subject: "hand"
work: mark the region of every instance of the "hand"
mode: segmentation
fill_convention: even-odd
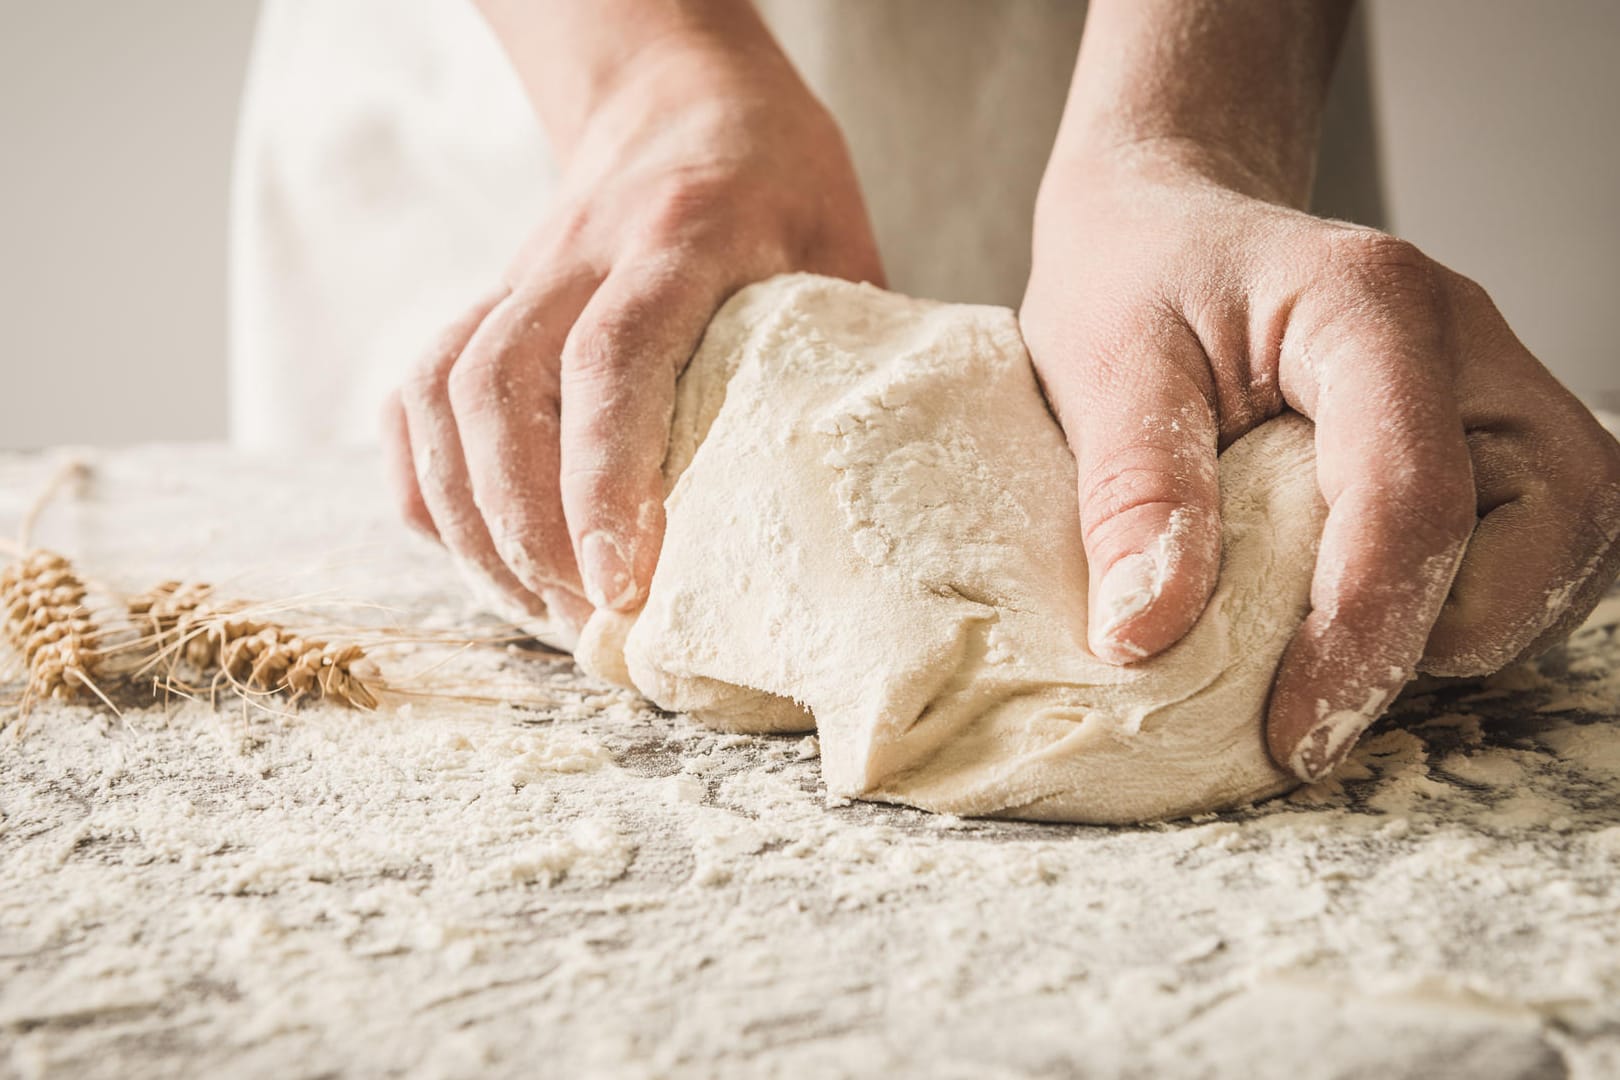
[[[1080,511],[1091,576],[1089,637],[1095,654],[1120,664],[1151,656],[1177,641],[1197,619],[1212,590],[1220,563],[1216,451],[1287,406],[1316,421],[1317,477],[1330,510],[1313,579],[1310,614],[1283,656],[1268,709],[1267,738],[1274,760],[1307,781],[1326,775],[1417,669],[1440,675],[1484,674],[1542,649],[1568,633],[1594,606],[1620,565],[1620,446],[1518,341],[1481,288],[1388,234],[1312,217],[1245,189],[1240,172],[1186,144],[1128,144],[1108,154],[1053,165],[1038,204],[1034,268],[1020,318],[1036,367],[1078,460]]]
[[[836,125],[779,55],[681,46],[647,51],[578,127],[555,208],[524,245],[502,281],[443,333],[387,407],[388,438],[405,518],[434,535],[533,616],[559,616],[576,631],[594,607],[631,611],[643,602],[656,562],[664,525],[662,468],[677,382],[714,311],[738,288],[781,272],[808,271],[882,283],[882,270],[851,164]]]

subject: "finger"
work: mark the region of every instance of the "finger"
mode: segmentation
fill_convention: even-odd
[[[1129,663],[1157,653],[1180,639],[1192,626],[1209,598],[1218,572],[1220,549],[1216,422],[1209,404],[1208,363],[1194,334],[1182,324],[1168,320],[1104,338],[1104,344],[1086,349],[1089,362],[1047,374],[1046,387],[1077,459],[1082,532],[1089,566],[1088,637],[1092,653],[1112,663]]]
[[[1543,630],[1506,662],[1512,663],[1533,658],[1562,642],[1582,626],[1602,601],[1620,574],[1620,444],[1614,444],[1611,438],[1606,478],[1591,489],[1591,496],[1577,513],[1581,522],[1584,542],[1578,545],[1583,557],[1575,565],[1577,570],[1569,579],[1556,582],[1545,594],[1546,608],[1551,616]]]
[[[417,485],[435,532],[468,569],[534,617],[546,615],[544,601],[527,590],[501,561],[475,504],[448,387],[450,374],[474,334],[506,293],[488,295],[445,330],[400,391]]]
[[[428,536],[437,539],[438,535],[427,507],[422,498],[411,450],[407,424],[400,392],[396,389],[385,398],[381,419],[381,435],[387,472],[391,486],[396,495],[401,516],[407,524]]]
[[[1501,445],[1480,449],[1481,441],[1520,442],[1518,438],[1471,437],[1476,476],[1497,471],[1492,486],[1507,482],[1516,492],[1486,512],[1470,540],[1451,592],[1431,633],[1419,668],[1426,673],[1451,677],[1485,675],[1535,655],[1567,635],[1600,599],[1620,558],[1620,480],[1596,481],[1580,495],[1568,490],[1569,478],[1592,470],[1555,465],[1555,475],[1523,476],[1525,461],[1521,451]],[[1606,485],[1607,510],[1587,495],[1603,492]]]
[[[596,606],[625,612],[638,608],[646,596],[656,563],[664,526],[662,463],[667,449],[676,378],[689,360],[724,293],[717,275],[693,274],[688,267],[634,263],[609,275],[571,331],[562,354],[562,500],[587,595]]]
[[[1462,394],[1480,517],[1447,601],[1428,641],[1420,669],[1431,674],[1460,676],[1488,674],[1540,651],[1563,637],[1588,614],[1612,580],[1620,554],[1620,447],[1583,405],[1553,379],[1520,344],[1479,288],[1458,278],[1469,312],[1464,312],[1463,352],[1477,376]]]
[[[558,362],[564,339],[598,282],[593,273],[579,271],[532,283],[510,294],[483,320],[448,376],[448,395],[462,449],[471,495],[487,549],[522,586],[578,627],[588,616],[563,515],[559,486]]]
[[[1381,308],[1329,295],[1321,331],[1306,334],[1297,357],[1284,356],[1281,376],[1288,403],[1316,420],[1317,478],[1329,508],[1311,589],[1312,610],[1284,653],[1268,709],[1267,737],[1272,758],[1308,782],[1328,774],[1410,678],[1444,601],[1475,519],[1474,492],[1463,428],[1452,397],[1450,357],[1429,312],[1411,296],[1400,294]]]

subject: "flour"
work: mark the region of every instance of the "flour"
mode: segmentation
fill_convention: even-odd
[[[815,724],[829,791],[953,813],[1099,822],[1134,822],[1250,803],[1292,785],[1271,762],[1263,740],[1264,707],[1278,658],[1308,609],[1316,540],[1326,513],[1316,490],[1310,425],[1296,416],[1277,419],[1239,440],[1221,456],[1223,555],[1221,580],[1196,628],[1163,655],[1126,668],[1099,661],[1086,647],[1087,571],[1077,514],[1075,464],[1041,396],[1011,310],[931,303],[830,279],[792,275],[746,289],[718,314],[682,380],[665,480],[670,488],[664,546],[646,605],[632,626],[609,614],[584,632],[580,657],[589,669],[634,686],[659,704],[725,728],[783,730]],[[1151,603],[1180,548],[1176,537],[1114,566],[1103,581],[1104,609],[1123,622]]]
[[[714,733],[582,675],[563,656],[473,649],[437,672],[522,704],[480,707],[430,699],[376,714],[306,710],[290,716],[160,705],[116,719],[54,704],[35,714],[27,738],[0,731],[0,1076],[175,1077],[286,1075],[742,1077],[1098,1077],[1460,1075],[1495,1080],[1552,1074],[1599,1080],[1620,1074],[1620,610],[1611,603],[1561,650],[1483,682],[1414,684],[1330,780],[1249,809],[1160,826],[1115,829],[975,820],[829,797],[805,738]],[[376,604],[413,625],[476,626],[474,609],[441,552],[405,534],[377,489],[375,460],[256,459],[191,446],[121,451],[99,461],[92,499],[51,515],[43,537],[101,577],[232,581],[247,596],[332,591]],[[50,469],[47,463],[0,456],[0,533]],[[1543,703],[1578,698],[1598,707],[1537,715]]]

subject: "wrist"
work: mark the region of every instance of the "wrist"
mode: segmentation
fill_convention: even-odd
[[[595,118],[641,99],[648,112],[668,110],[791,84],[808,96],[792,67],[748,0],[593,0],[589,5],[567,0],[478,0],[484,14],[499,39],[558,155],[566,159]]]
[[[1303,208],[1310,195],[1324,98],[1349,10],[1349,0],[1210,0],[1195,5],[1178,0],[1093,0],[1073,83],[1054,154],[1054,163],[1123,168],[1208,181],[1277,203]]]
[[[1115,183],[1136,186],[1197,186],[1218,188],[1271,203],[1303,209],[1308,200],[1313,176],[1315,144],[1304,147],[1239,145],[1203,134],[1186,134],[1167,127],[1128,131],[1104,127],[1058,141],[1041,186],[1044,193]]]

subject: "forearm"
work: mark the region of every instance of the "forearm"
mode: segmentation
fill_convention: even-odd
[[[631,74],[655,66],[669,73],[672,94],[722,80],[733,67],[787,68],[787,62],[748,0],[475,0],[518,75],[535,110],[558,150],[565,158],[594,111]]]
[[[1353,0],[1092,0],[1081,52],[1054,155],[1055,164],[1086,161],[1143,148],[1155,149],[1259,197],[1302,207],[1309,196],[1324,98]]]

